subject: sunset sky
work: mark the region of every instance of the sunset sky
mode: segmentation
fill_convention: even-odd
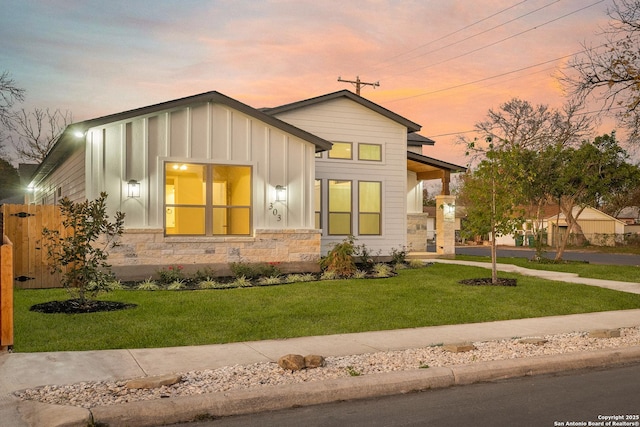
[[[0,71],[7,71],[26,92],[26,101],[18,106],[30,109],[38,107],[72,111],[74,122],[213,90],[257,108],[275,106],[353,87],[336,79],[355,80],[357,75],[365,82],[380,82],[380,87],[364,86],[361,95],[423,126],[421,134],[436,139],[436,146],[425,150],[424,154],[458,164],[466,164],[461,145],[455,145],[456,133],[468,131],[492,109],[514,97],[559,108],[564,101],[562,90],[554,77],[574,53],[583,50],[582,43],[597,45],[603,42],[599,34],[608,20],[606,12],[612,0],[373,0],[369,1],[299,0],[86,0],[11,0],[3,3],[0,19]],[[611,125],[601,131],[611,132]]]

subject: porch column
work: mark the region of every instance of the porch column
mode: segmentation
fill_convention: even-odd
[[[438,195],[436,198],[436,253],[443,255],[455,255],[455,196],[449,195]]]

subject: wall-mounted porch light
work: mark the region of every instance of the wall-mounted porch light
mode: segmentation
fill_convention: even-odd
[[[128,181],[127,186],[127,193],[129,198],[136,198],[140,197],[140,183],[137,181],[132,179]]]
[[[276,185],[275,189],[276,191],[276,202],[282,202],[286,201],[286,187],[281,185]]]

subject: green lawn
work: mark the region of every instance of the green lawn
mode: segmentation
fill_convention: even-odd
[[[640,283],[640,267],[636,266],[606,265],[582,263],[578,262],[557,264],[532,262],[525,258],[509,257],[498,257],[497,263],[512,264],[531,269],[575,273],[582,277],[609,280],[632,282]],[[457,255],[456,260],[463,260],[484,262],[491,263],[491,258],[487,256],[477,256]]]
[[[518,278],[518,287],[475,287],[457,284],[460,279],[488,277],[488,269],[453,265],[435,264],[425,268],[413,270],[401,270],[398,276],[386,279],[370,279],[312,282],[263,287],[221,290],[181,291],[115,291],[102,299],[138,304],[138,308],[120,311],[75,315],[29,312],[30,305],[67,298],[64,290],[15,290],[15,351],[22,352],[140,348],[207,344],[379,330],[477,322],[591,312],[640,308],[640,295],[624,293],[594,287],[541,280],[536,278],[505,274],[500,276]]]

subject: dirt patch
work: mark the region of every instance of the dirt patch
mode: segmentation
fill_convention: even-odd
[[[70,300],[58,301],[51,301],[34,305],[30,307],[30,311],[50,314],[55,313],[73,314],[88,313],[111,311],[122,310],[136,307],[138,305],[119,302],[109,301],[102,301],[90,300],[83,303],[77,299],[68,299]]]
[[[460,285],[461,284],[472,286],[517,286],[517,279],[499,278],[497,279],[497,283],[492,283],[492,278],[478,278],[476,279],[467,279],[459,281]]]

